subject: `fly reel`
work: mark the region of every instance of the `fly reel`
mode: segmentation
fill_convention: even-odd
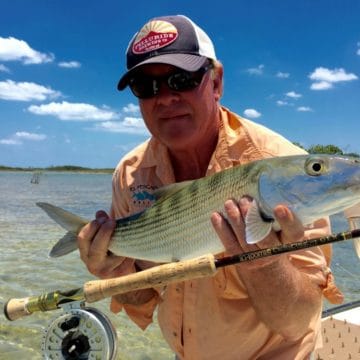
[[[49,360],[73,360],[77,359],[100,360],[115,360],[117,351],[117,337],[116,332],[109,319],[105,315],[95,308],[85,307],[83,302],[76,302],[62,305],[64,312],[52,321],[45,331],[42,342],[42,350],[43,358]]]

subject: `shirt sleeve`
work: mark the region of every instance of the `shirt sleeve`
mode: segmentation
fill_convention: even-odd
[[[295,252],[289,256],[292,262],[296,267],[310,278],[314,283],[318,285],[324,296],[330,303],[337,304],[343,303],[344,297],[340,290],[337,287],[334,280],[330,266],[332,254],[332,246],[329,244],[318,247]],[[314,223],[312,227],[306,229],[305,234],[305,239],[309,239],[328,235],[330,231],[330,226],[329,219],[320,219]]]
[[[117,313],[124,309],[127,314],[132,321],[136,324],[144,331],[148,325],[152,323],[153,319],[153,314],[155,309],[158,304],[159,295],[156,292],[154,296],[147,302],[141,305],[121,304],[114,296],[111,300],[110,309],[113,313]]]

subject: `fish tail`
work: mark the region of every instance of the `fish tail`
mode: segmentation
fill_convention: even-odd
[[[77,249],[77,235],[82,227],[88,223],[89,221],[82,218],[72,213],[48,203],[40,202],[36,203],[36,205],[46,212],[48,216],[68,231],[54,246],[51,250],[49,254],[50,257],[59,257],[67,254]]]

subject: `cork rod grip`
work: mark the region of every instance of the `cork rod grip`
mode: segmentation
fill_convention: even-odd
[[[83,289],[86,301],[90,303],[115,295],[137,290],[153,287],[164,286],[171,283],[176,282],[213,275],[216,271],[214,256],[210,254],[193,259],[178,262],[160,265],[140,272],[121,277],[111,279],[90,281],[84,284]]]

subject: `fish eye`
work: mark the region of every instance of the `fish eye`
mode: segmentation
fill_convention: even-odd
[[[317,176],[321,175],[325,173],[327,169],[327,167],[325,159],[317,158],[311,158],[307,160],[305,164],[305,170],[308,175],[313,176]]]

